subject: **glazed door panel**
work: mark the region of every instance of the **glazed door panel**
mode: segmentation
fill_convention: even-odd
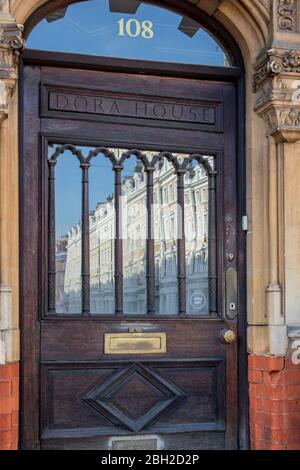
[[[21,241],[24,255],[22,280],[23,341],[26,351],[23,367],[23,447],[50,449],[233,449],[238,447],[238,372],[237,321],[239,310],[239,270],[237,198],[236,89],[234,83],[132,73],[83,70],[27,65],[24,69],[24,98],[22,182],[23,227]],[[77,218],[73,226],[69,224],[71,211]],[[26,335],[32,338],[31,345],[25,342]],[[62,226],[69,231],[62,236]]]

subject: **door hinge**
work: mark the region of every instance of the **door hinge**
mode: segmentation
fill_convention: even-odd
[[[248,231],[248,216],[246,215],[242,217],[242,230],[244,231]]]

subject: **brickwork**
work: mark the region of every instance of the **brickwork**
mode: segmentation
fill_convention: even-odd
[[[294,365],[290,358],[266,356],[249,356],[249,383],[250,405],[250,428],[251,448],[255,450],[300,450],[300,365]]]
[[[11,363],[13,364],[0,365],[0,450],[13,450],[18,448],[18,421],[19,399],[19,363]]]

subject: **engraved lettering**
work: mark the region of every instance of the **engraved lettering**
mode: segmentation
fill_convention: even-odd
[[[135,105],[136,112],[136,116],[140,116],[147,117],[148,113],[147,108],[147,103],[140,102],[136,102]]]
[[[167,112],[166,107],[160,104],[158,104],[153,107],[153,114],[158,118],[162,118],[166,116]]]
[[[118,112],[116,113],[120,115],[121,113],[119,108],[118,105],[117,101],[114,101],[109,111],[109,114],[116,114],[114,113]]]
[[[103,104],[103,100],[99,98],[96,98],[94,101],[94,110],[95,112],[99,112],[99,111],[103,113],[105,113],[105,112],[102,106]]]
[[[59,109],[63,109],[67,107],[68,105],[68,99],[65,95],[61,95],[57,94],[57,108]]]
[[[86,111],[88,107],[88,102],[86,98],[82,97],[76,97],[74,100],[74,105],[76,109],[82,111]]]
[[[188,104],[177,99],[175,103],[169,102],[165,99],[161,101],[149,100],[144,101],[125,96],[119,97],[115,99],[110,96],[100,95],[92,92],[85,95],[71,91],[62,93],[50,90],[48,103],[49,111],[59,111],[73,113],[87,113],[96,115],[113,116],[121,116],[125,118],[146,118],[156,120],[200,124],[208,126],[217,126],[220,104],[206,106],[208,104]]]
[[[183,117],[184,110],[183,106],[173,106],[172,109],[172,115],[174,119],[176,119],[181,120]]]
[[[194,121],[198,120],[197,119],[197,112],[196,114],[197,108],[191,107],[190,109],[190,113],[193,118]]]
[[[211,122],[213,117],[212,114],[212,112],[213,110],[209,108],[205,108],[203,111],[203,118],[205,122]]]

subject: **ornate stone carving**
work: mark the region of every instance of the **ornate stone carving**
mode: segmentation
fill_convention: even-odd
[[[255,108],[258,114],[265,120],[267,127],[267,133],[283,140],[300,140],[300,90],[298,91],[300,84],[300,51],[294,50],[287,51],[282,49],[270,49],[264,55],[259,58],[255,67],[255,71],[253,81],[253,86],[254,92],[258,94]]]
[[[275,104],[270,104],[267,106],[257,110],[258,114],[265,120],[267,128],[267,134],[272,135],[286,141],[299,140],[300,136],[300,108],[291,107],[283,108],[283,109]]]
[[[25,42],[22,36],[23,30],[24,29],[22,25],[8,23],[0,25],[0,48],[12,49],[11,50],[18,54],[23,50],[25,46]]]
[[[283,70],[286,72],[295,72],[300,73],[300,51],[293,50],[284,54],[282,64]]]
[[[7,23],[0,24],[0,124],[5,120],[8,114],[8,105],[10,100],[14,93],[18,76],[17,68],[18,62],[18,56],[25,46],[25,42],[22,36],[23,30],[23,26],[10,21]]]
[[[287,51],[283,51],[275,49],[269,49],[264,55],[260,57],[255,66],[255,71],[253,79],[253,89],[255,93],[263,86],[266,81],[275,77],[282,73],[288,73],[292,72],[296,74],[300,74],[300,51],[295,50]]]
[[[292,109],[284,110],[280,111],[279,116],[279,125],[281,125],[287,128],[299,128],[300,124],[300,111],[299,109],[291,108]]]
[[[297,13],[297,9],[296,0],[279,0],[278,9],[278,28],[281,30],[294,32],[297,28],[297,21],[296,17]]]

